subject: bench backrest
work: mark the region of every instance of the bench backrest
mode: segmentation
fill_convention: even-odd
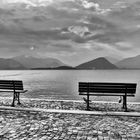
[[[23,90],[23,82],[22,81],[14,80],[0,80],[0,89],[5,90]]]
[[[93,82],[79,82],[79,91],[80,95],[83,95],[85,93],[107,93],[107,94],[111,93],[112,96],[114,92],[115,94],[116,92],[115,96],[117,95],[119,96],[121,94],[127,94],[129,96],[134,96],[134,95],[136,91],[136,85],[138,84],[134,83],[103,83],[97,82],[99,83]]]

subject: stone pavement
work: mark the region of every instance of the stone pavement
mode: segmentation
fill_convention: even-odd
[[[100,115],[105,116],[120,116],[135,117],[140,117],[140,112],[121,112],[105,111],[94,111],[78,110],[69,110],[55,109],[51,109],[35,108],[23,108],[19,106],[20,107],[14,107],[4,106],[0,106],[0,110],[9,110],[13,111],[11,110],[16,111],[28,111],[29,113],[29,111],[33,112],[31,111],[39,112],[54,113],[63,113],[67,114],[65,113],[76,114],[90,115],[94,115],[98,116],[96,115],[100,116],[98,115],[102,116]]]
[[[1,131],[7,124],[9,126],[8,127],[5,134],[0,137],[1,140],[140,140],[140,117],[132,117],[110,116],[90,115],[82,114],[60,113],[53,113],[34,111],[26,111],[6,110],[1,110],[0,113],[0,127]]]
[[[22,97],[21,101],[21,105],[18,107],[23,108],[34,108],[49,109],[72,110],[86,110],[86,105],[84,101],[60,100],[55,100],[31,99],[23,99]],[[90,103],[90,110],[93,111],[99,111],[116,112],[124,112],[124,109],[122,109],[122,104],[120,104],[117,102],[94,101]],[[140,114],[140,103],[130,103],[130,102],[126,105],[128,105],[128,111],[131,112],[139,112]],[[12,100],[12,98],[4,98],[0,97],[0,106],[11,106]],[[17,108],[17,105],[16,106]]]

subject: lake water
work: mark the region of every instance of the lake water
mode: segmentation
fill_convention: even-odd
[[[24,84],[24,89],[28,89],[28,93],[21,94],[22,97],[29,98],[53,99],[57,99],[76,100],[82,100],[82,97],[78,95],[78,82],[82,81],[91,82],[124,82],[137,83],[137,90],[136,95],[135,97],[131,97],[127,100],[131,101],[140,102],[140,92],[139,94],[140,88],[140,70],[28,70],[30,71],[26,70],[21,71],[17,70],[15,71],[0,71],[0,79],[3,80],[3,79],[8,80],[23,80]],[[118,97],[93,97],[93,101],[94,100],[118,101]],[[12,97],[11,93],[0,93],[1,98],[2,97]]]

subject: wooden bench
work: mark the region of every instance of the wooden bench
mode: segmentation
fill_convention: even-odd
[[[124,108],[126,112],[127,110],[127,97],[134,97],[136,92],[136,88],[137,84],[135,83],[109,83],[93,82],[79,82],[79,95],[86,95],[87,97],[86,101],[87,103],[87,110],[89,110],[89,97],[92,96],[119,96],[124,98],[122,98],[123,100],[123,108]]]
[[[23,87],[23,82],[22,81],[14,80],[0,80],[0,92],[13,92],[13,101],[11,106],[14,107],[15,106],[15,102],[17,99],[19,105],[20,103],[21,105],[20,101],[20,93],[24,93],[28,90],[24,90]]]

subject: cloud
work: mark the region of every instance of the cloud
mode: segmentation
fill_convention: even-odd
[[[118,49],[122,51],[126,51],[134,49],[133,48],[133,47],[132,43],[128,42],[118,42],[116,43],[115,44],[117,49]]]
[[[13,16],[14,14],[11,10],[0,8],[0,16]]]
[[[49,19],[47,17],[42,15],[43,16],[33,16],[32,19],[34,22],[43,22]]]
[[[85,0],[82,0],[82,5],[85,6],[83,7],[88,9],[91,8],[96,8],[94,9],[98,11],[99,9],[100,11],[100,7],[98,3],[89,2]]]
[[[3,0],[3,4],[17,3],[24,3],[32,6],[36,6],[36,5],[33,1],[29,0]]]
[[[16,53],[26,52],[36,54],[38,53],[43,54],[48,54],[57,56],[61,56],[66,59],[66,55],[76,56],[75,58],[83,58],[85,57],[90,58],[94,55],[109,54],[113,54],[118,53],[123,54],[132,51],[137,47],[138,48],[140,42],[139,39],[140,32],[139,31],[139,8],[130,7],[129,3],[127,7],[120,8],[114,7],[108,2],[100,1],[94,2],[91,0],[41,0],[40,1],[34,0],[28,0],[24,1],[22,0],[17,4],[11,4],[15,6],[7,7],[1,7],[0,12],[0,49],[5,51],[9,49],[17,50]],[[23,6],[22,2],[26,2]],[[111,1],[111,3],[117,2],[114,0],[114,2]],[[137,26],[133,29],[132,26]],[[7,51],[9,56],[10,51]],[[12,1],[16,3],[19,1]],[[15,54],[12,50],[11,53]],[[86,51],[86,57],[84,55]],[[138,7],[140,5],[135,5]],[[136,15],[135,17],[131,15]]]
[[[127,2],[123,2],[117,3],[116,4],[120,5],[116,7],[118,8],[114,8],[112,11],[111,13],[110,11],[110,17],[111,15],[113,19],[113,17],[115,18],[123,20],[124,22],[127,21],[132,22],[134,25],[134,22],[139,21],[140,21],[140,14],[139,16],[140,12],[140,2],[136,2],[134,1],[133,3],[129,4]]]
[[[31,46],[30,49],[31,51],[35,50],[35,46]]]
[[[80,43],[85,43],[91,40],[97,40],[100,42],[109,43],[118,42],[122,41],[122,34],[123,30],[118,28],[118,26],[114,24],[114,23],[101,18],[96,15],[87,15],[87,12],[84,16],[84,20],[81,15],[81,13],[72,14],[68,12],[64,12],[64,11],[53,7],[49,7],[51,8],[45,10],[50,11],[51,18],[47,19],[47,15],[45,15],[44,10],[37,14],[38,15],[33,14],[27,18],[18,18],[18,17],[10,19],[10,24],[12,24],[8,26],[0,25],[2,27],[1,30],[1,35],[10,36],[10,38],[14,38],[21,36],[21,39],[26,40],[26,38],[36,40],[72,40],[73,42]],[[53,26],[52,27],[53,23],[56,28],[56,29],[52,28]],[[63,27],[59,27],[60,24]],[[13,29],[13,24],[15,28]],[[86,23],[83,21],[87,21]],[[62,29],[66,29],[65,31]],[[47,28],[48,26],[48,29],[44,29]]]
[[[31,7],[45,7],[59,3],[67,1],[68,2],[73,1],[71,2],[75,2],[75,0],[3,0],[1,3],[1,4],[9,6],[7,5],[12,3],[13,4],[25,4],[27,9],[29,9]]]
[[[92,23],[94,24],[86,24],[86,26],[72,26],[65,28],[45,30],[34,30],[26,28],[18,28],[13,30],[10,26],[6,27],[3,25],[0,26],[2,28],[0,28],[1,30],[0,35],[3,36],[10,38],[16,41],[24,39],[23,40],[25,41],[30,39],[37,40],[59,40],[72,40],[73,42],[80,43],[85,43],[91,40],[97,40],[100,42],[109,43],[118,42],[122,41],[122,33],[117,30],[116,26],[115,26],[112,24],[104,21],[97,18],[95,18],[99,20],[98,21],[96,20],[96,23],[94,23],[93,22],[95,19],[92,18],[90,22]],[[16,38],[17,36],[17,40]]]
[[[60,42],[62,43],[58,42],[60,43],[53,42],[51,43],[50,43],[49,47],[49,51],[58,52],[69,52],[70,53],[75,52],[75,48],[71,45],[73,44],[69,44],[69,41],[68,43]]]
[[[72,32],[80,36],[80,37],[84,37],[85,33],[89,32],[89,31],[88,27],[84,26],[83,27],[81,26],[70,26],[68,29],[69,32]]]

